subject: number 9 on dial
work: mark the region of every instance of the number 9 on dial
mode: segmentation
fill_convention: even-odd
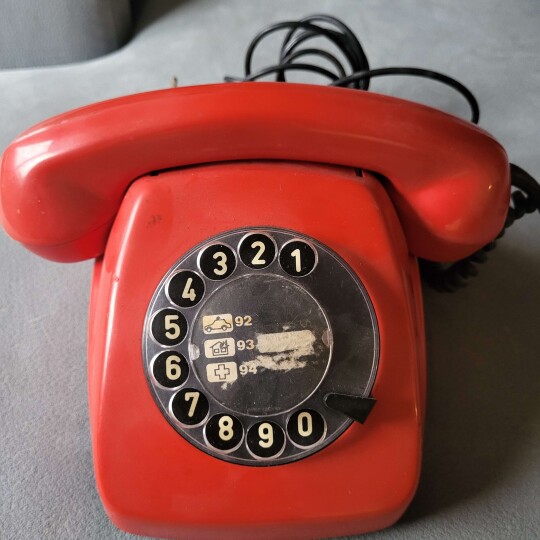
[[[283,452],[285,445],[285,435],[281,427],[273,422],[263,421],[255,424],[248,430],[246,439],[249,452],[256,458],[265,459],[276,458]]]

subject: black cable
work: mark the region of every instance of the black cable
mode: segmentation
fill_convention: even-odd
[[[249,44],[245,55],[244,68],[245,72],[243,77],[225,76],[225,82],[255,81],[275,73],[277,82],[286,82],[286,73],[290,71],[302,71],[322,75],[331,81],[329,85],[351,87],[364,90],[369,89],[370,78],[391,75],[406,75],[426,78],[438,81],[458,91],[467,101],[471,109],[471,121],[478,124],[480,113],[478,103],[473,94],[463,84],[449,76],[432,70],[414,67],[391,67],[370,69],[369,62],[361,44],[351,29],[337,18],[328,15],[316,14],[297,21],[286,21],[270,25],[259,32]],[[274,33],[288,29],[281,45],[278,62],[252,73],[252,61],[256,49],[264,39]],[[347,61],[351,70],[349,74],[336,55],[320,48],[313,47],[297,50],[304,42],[316,38],[322,38],[330,41]],[[333,69],[327,69],[316,64],[294,61],[306,55],[316,56],[326,59]],[[318,22],[327,23],[329,27],[319,26]]]
[[[288,58],[302,43],[309,39],[320,37],[327,39],[340,51],[349,63],[352,72],[369,69],[369,63],[360,43],[350,28],[338,19],[327,15],[313,15],[298,21],[287,21],[270,25],[258,33],[248,46],[245,57],[245,79],[252,76],[251,69],[253,54],[256,48],[263,39],[273,33],[285,29],[289,29],[282,43],[279,61],[276,66],[289,63]],[[285,82],[285,72],[289,68],[277,70],[277,81]],[[369,80],[356,82],[355,87],[367,90],[369,86]],[[313,21],[322,21],[330,24],[330,29],[313,23]],[[256,73],[250,80],[256,80],[258,77]],[[312,71],[309,67],[303,71]],[[339,73],[338,78],[343,73]],[[332,26],[338,29],[333,29]]]
[[[366,55],[360,42],[352,30],[340,20],[329,15],[315,14],[296,21],[287,21],[270,25],[259,32],[248,46],[245,57],[245,72],[243,77],[225,77],[226,82],[254,81],[275,74],[277,82],[286,82],[286,74],[291,71],[302,71],[324,76],[328,79],[331,86],[350,87],[362,90],[368,90],[371,78],[392,75],[423,77],[443,83],[460,93],[466,100],[471,110],[471,122],[477,124],[480,116],[479,106],[475,97],[467,87],[452,77],[432,70],[414,67],[391,67],[371,69]],[[511,195],[511,202],[504,228],[496,239],[468,257],[448,265],[425,260],[419,260],[422,277],[430,286],[441,291],[453,291],[465,285],[467,280],[478,273],[477,265],[486,261],[488,252],[495,248],[497,239],[503,236],[505,231],[516,219],[540,209],[540,186],[526,171],[511,163],[511,183],[514,190]],[[277,63],[252,72],[252,63],[255,50],[264,39],[273,33],[288,30],[281,45]],[[346,69],[345,64],[337,55],[318,47],[300,48],[305,42],[317,38],[326,39],[337,49],[348,65],[350,72]],[[317,64],[296,61],[306,55],[325,60],[329,66],[323,67]]]
[[[471,122],[475,124],[479,123],[480,113],[479,106],[477,100],[467,87],[455,79],[439,72],[415,67],[387,67],[358,72],[334,81],[330,84],[333,86],[346,86],[354,81],[364,79],[370,79],[374,77],[385,76],[407,75],[431,79],[442,83],[454,89],[464,96],[468,103],[471,109]]]
[[[308,71],[323,75],[334,81],[338,80],[338,76],[326,69],[316,65],[303,63],[295,63],[291,62],[264,68],[253,75],[246,76],[245,78],[236,78],[228,76],[224,78],[226,82],[238,82],[242,81],[244,82],[255,81],[258,79],[268,75],[285,71]]]

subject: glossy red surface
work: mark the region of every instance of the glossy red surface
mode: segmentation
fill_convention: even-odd
[[[134,533],[165,537],[234,539],[243,538],[311,538],[359,533],[388,526],[398,519],[414,495],[420,470],[425,376],[422,310],[417,269],[391,201],[380,183],[368,174],[359,179],[351,169],[282,162],[241,162],[187,168],[140,179],[128,189],[114,224],[103,259],[96,264],[91,305],[89,348],[89,393],[93,448],[98,488],[108,514],[116,525]],[[353,424],[339,439],[311,457],[291,464],[265,468],[236,465],[210,457],[185,441],[167,422],[153,399],[144,374],[141,341],[145,314],[155,289],[165,273],[183,253],[209,237],[228,230],[251,226],[268,226],[292,229],[318,239],[342,256],[362,280],[374,304],[380,332],[380,364],[372,395],[379,401],[364,425]]]
[[[419,477],[425,396],[425,347],[421,291],[415,256],[444,261],[464,257],[490,241],[501,229],[508,209],[509,173],[506,153],[494,139],[475,126],[435,110],[398,99],[355,90],[293,84],[249,83],[180,88],[129,96],[85,107],[49,120],[23,133],[3,154],[0,171],[0,217],[7,232],[31,250],[55,261],[73,261],[96,257],[89,332],[89,390],[92,438],[98,487],[106,510],[117,526],[138,534],[191,538],[307,538],[353,534],[382,528],[398,520],[413,496]],[[143,371],[141,342],[145,312],[159,281],[181,255],[209,237],[228,230],[251,226],[281,227],[312,236],[342,256],[362,280],[373,302],[380,330],[380,362],[372,395],[379,401],[365,425],[353,424],[339,439],[311,457],[295,463],[268,468],[240,466],[217,460],[189,444],[170,426],[154,402]],[[356,176],[352,167],[378,172]]]
[[[387,187],[402,222],[412,254],[434,260],[452,260],[466,256],[494,238],[502,228],[508,207],[509,185],[507,156],[501,146],[479,128],[436,110],[399,99],[356,90],[307,85],[272,83],[239,83],[180,88],[133,95],[85,107],[48,120],[23,133],[3,154],[1,169],[1,218],[6,231],[33,251],[52,260],[73,261],[102,255],[106,239],[127,188],[135,179],[156,170],[202,163],[251,159],[272,159],[344,165],[375,171],[389,178]]]

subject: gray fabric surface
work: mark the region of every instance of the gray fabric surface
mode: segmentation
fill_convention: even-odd
[[[0,4],[0,68],[15,68],[51,65],[85,60],[111,52],[125,43],[130,35],[132,24],[130,0],[3,0]]]
[[[71,108],[115,96],[166,87],[174,73],[182,85],[219,81],[224,74],[241,74],[246,43],[264,24],[317,12],[332,13],[346,20],[361,38],[373,66],[414,65],[440,70],[460,79],[474,91],[482,106],[481,125],[500,140],[512,159],[540,179],[539,131],[540,119],[540,3],[536,0],[419,1],[365,0],[275,2],[206,0],[177,2],[149,1],[133,40],[120,51],[98,60],[61,67],[0,72],[0,150],[22,130],[38,121]],[[513,226],[474,283],[454,296],[425,291],[428,344],[428,406],[423,473],[418,493],[405,517],[394,527],[365,538],[382,539],[540,538],[540,404],[539,381],[540,319],[540,217],[537,213]],[[87,409],[86,370],[86,331],[91,262],[69,265],[49,263],[30,254],[0,232],[0,360],[0,538],[127,538],[110,524],[102,508],[94,484]],[[373,90],[417,99],[459,115],[469,114],[461,97],[434,83],[395,78],[373,82]],[[270,54],[261,54],[257,61],[270,63]]]

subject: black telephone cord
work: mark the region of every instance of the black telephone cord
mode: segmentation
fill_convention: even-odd
[[[273,74],[277,82],[286,82],[286,73],[293,71],[309,72],[326,77],[332,86],[349,87],[367,91],[372,78],[391,75],[406,75],[432,79],[453,88],[465,98],[471,110],[471,122],[475,124],[479,123],[480,113],[478,102],[470,90],[457,80],[442,73],[417,67],[393,67],[370,69],[369,62],[361,44],[351,29],[337,18],[327,15],[315,14],[296,21],[286,21],[267,26],[256,35],[248,46],[245,57],[243,77],[225,76],[225,82],[255,81]],[[422,259],[419,260],[422,279],[430,286],[442,292],[452,292],[466,285],[468,279],[478,274],[477,265],[486,262],[488,252],[496,248],[496,240],[503,236],[506,229],[523,216],[540,210],[540,185],[525,171],[516,165],[510,164],[511,183],[512,187],[511,202],[504,227],[496,239],[468,257],[449,264],[443,264]],[[263,39],[274,33],[284,30],[288,30],[281,45],[277,63],[252,73],[252,62],[255,51]],[[307,41],[317,38],[327,39],[339,52],[339,56],[319,47],[300,47]],[[326,67],[304,61],[309,56],[326,61]],[[328,26],[322,26],[318,23],[323,23]],[[296,62],[301,58],[303,62]]]

